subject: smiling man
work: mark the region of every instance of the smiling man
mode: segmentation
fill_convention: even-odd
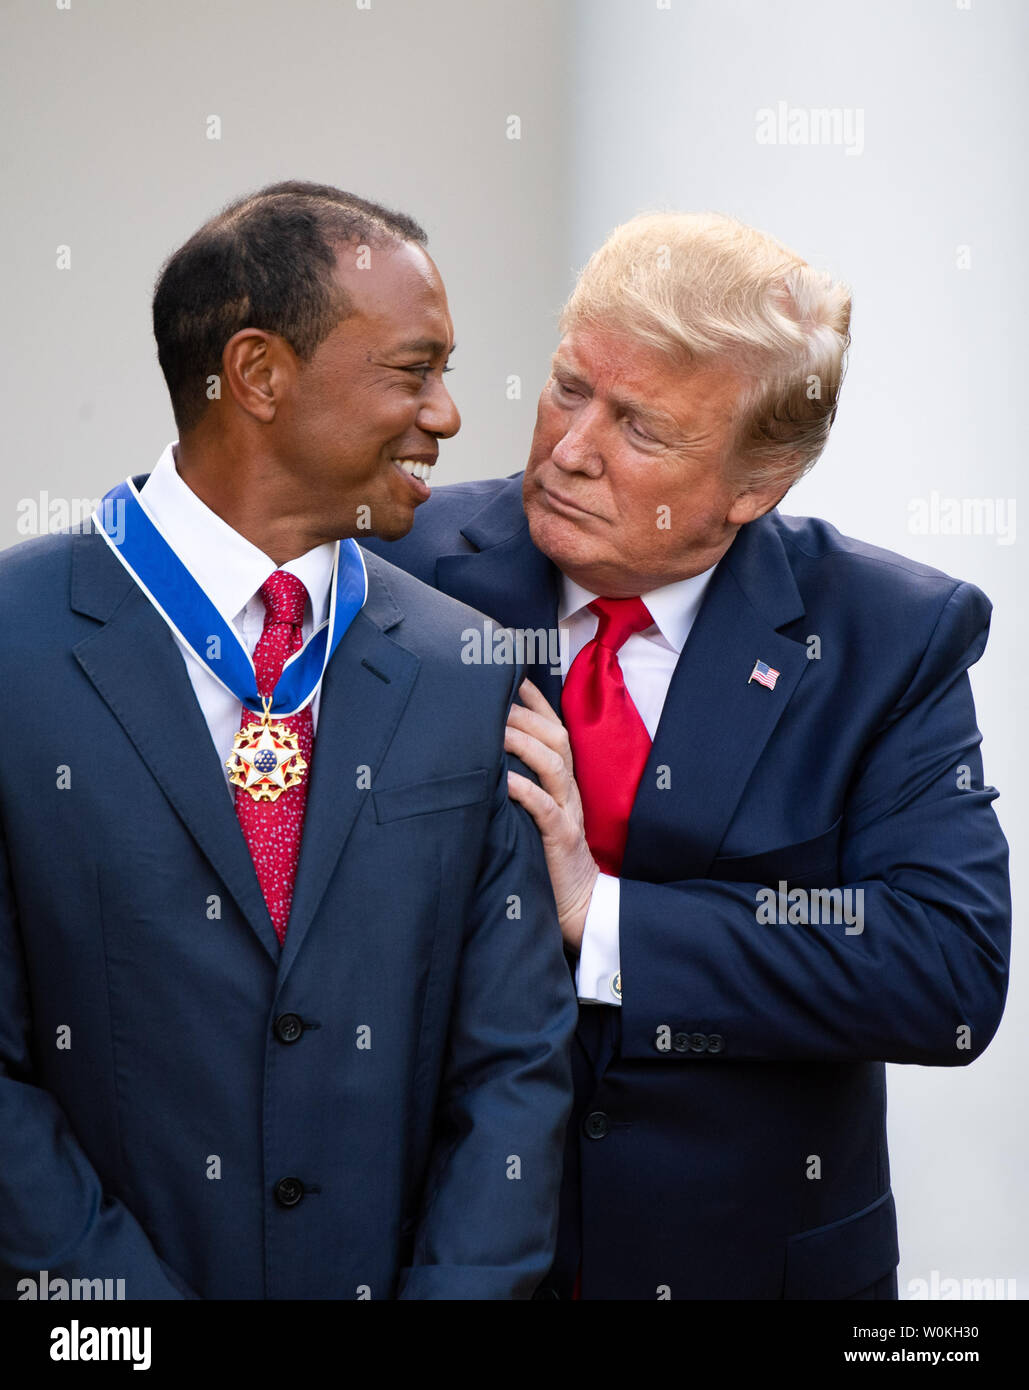
[[[558,1257],[543,1294],[590,1299],[895,1299],[897,1230],[885,1135],[885,1062],[966,1065],[990,1043],[1004,1007],[1010,925],[1007,850],[985,781],[967,669],[985,649],[991,605],[976,587],[842,535],[824,521],[779,515],[776,504],[820,456],[835,416],[849,334],[849,293],[766,234],[717,215],[657,214],[620,226],[587,265],[567,305],[524,476],[438,489],[407,538],[377,549],[425,580],[516,630],[561,629],[561,671],[538,664],[509,720],[508,747],[536,772],[540,784],[512,771],[511,792],[539,824],[582,1008],[575,1059],[577,1100],[568,1139]]]
[[[119,1280],[127,1298],[528,1299],[553,1258],[575,1007],[540,840],[528,814],[509,800],[503,731],[518,673],[459,662],[460,633],[475,615],[356,546],[357,533],[402,537],[429,491],[423,478],[460,419],[441,378],[454,340],[444,287],[413,220],[333,188],[289,182],[227,207],[169,259],[156,286],[153,327],[180,434],[149,474],[127,478],[107,495],[89,532],[30,541],[0,558],[7,728],[17,729],[18,757],[0,772],[0,812],[5,840],[0,883],[0,1298],[73,1281]]]

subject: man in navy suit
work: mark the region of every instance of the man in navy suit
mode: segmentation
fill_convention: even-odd
[[[775,505],[821,453],[834,417],[849,337],[850,295],[773,239],[724,217],[657,214],[620,227],[588,264],[566,308],[524,476],[440,489],[401,542],[370,547],[490,617],[465,635],[469,660],[529,652],[531,678],[509,720],[508,745],[540,778],[510,775],[512,796],[531,811],[541,830],[581,1009],[558,1254],[543,1294],[590,1299],[895,1299],[898,1244],[886,1141],[885,1062],[966,1065],[990,1043],[1004,1008],[1010,920],[1006,846],[985,785],[967,670],[985,646],[991,604],[975,586],[841,535],[824,521],[779,515]]]
[[[518,670],[463,664],[460,634],[477,615],[354,545],[361,529],[401,536],[429,490],[421,479],[460,420],[441,379],[454,339],[445,293],[415,222],[330,187],[286,183],[238,202],[207,224],[167,262],[154,297],[155,334],[181,434],[152,471],[113,488],[88,532],[30,540],[1,557],[3,708],[8,750],[0,771],[0,1191],[0,1297],[82,1297],[108,1279],[129,1298],[529,1299],[553,1259],[576,1008],[540,840],[528,814],[508,799],[503,733]]]

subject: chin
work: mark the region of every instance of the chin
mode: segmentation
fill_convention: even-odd
[[[564,574],[590,592],[609,596],[631,595],[648,591],[657,584],[642,584],[622,554],[601,548],[595,538],[585,535],[572,520],[543,511],[527,510],[531,537],[536,547]]]
[[[535,546],[562,570],[572,567],[580,569],[601,562],[603,557],[598,555],[596,541],[584,533],[573,520],[556,514],[543,507],[532,507],[526,509],[531,537]]]
[[[409,534],[412,528],[414,520],[414,510],[404,512],[398,511],[383,518],[376,518],[373,508],[373,525],[369,533],[384,541],[393,541],[401,539]]]

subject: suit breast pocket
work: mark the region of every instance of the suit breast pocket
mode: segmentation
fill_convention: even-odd
[[[843,819],[841,815],[829,828],[810,839],[744,856],[725,856],[714,859],[710,876],[714,879],[731,882],[759,883],[776,888],[780,880],[786,880],[791,887],[833,887],[839,884],[839,845]]]
[[[467,773],[374,791],[373,796],[376,821],[379,825],[401,820],[440,813],[481,804],[489,798],[489,775],[487,769],[478,769]]]

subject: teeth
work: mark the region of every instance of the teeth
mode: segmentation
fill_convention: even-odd
[[[422,481],[428,481],[432,466],[430,464],[407,459],[396,460],[400,467],[406,472]]]

